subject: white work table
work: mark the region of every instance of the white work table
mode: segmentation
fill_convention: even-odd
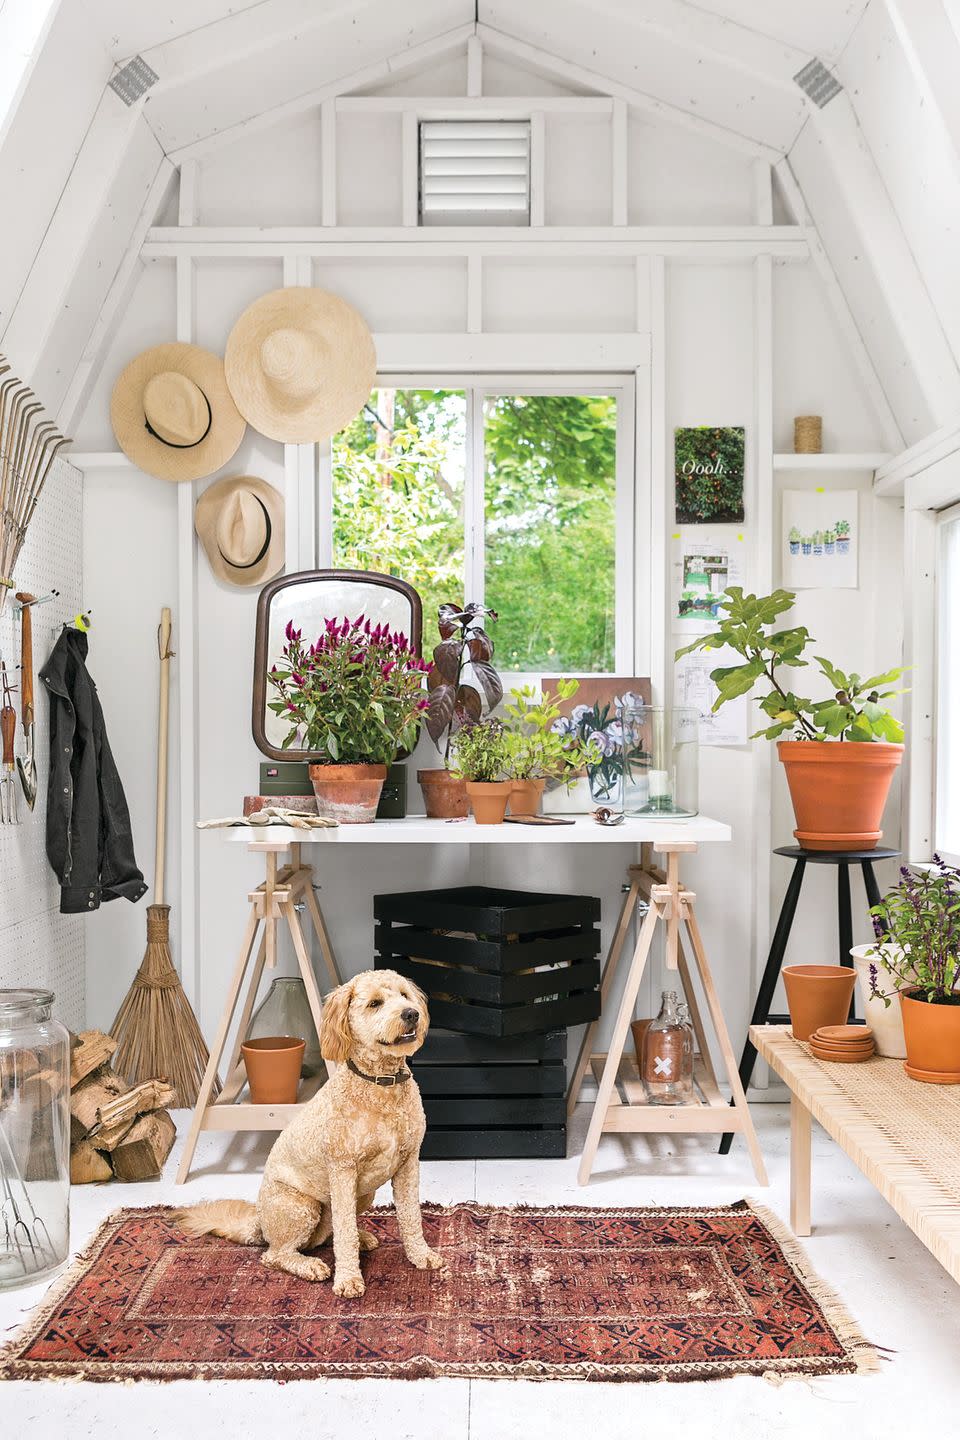
[[[413,816],[404,819],[378,820],[369,824],[344,825],[328,829],[300,829],[277,826],[227,828],[222,832],[227,841],[248,846],[253,851],[282,851],[296,844],[445,844],[489,845],[650,844],[655,850],[731,841],[731,826],[703,816],[686,819],[627,817],[620,825],[602,826],[588,816],[575,817],[573,825],[537,826],[506,823],[497,825],[477,825],[473,818],[449,821]]]

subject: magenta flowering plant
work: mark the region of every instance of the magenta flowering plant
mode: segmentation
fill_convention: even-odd
[[[353,620],[326,619],[324,631],[313,643],[307,643],[292,621],[287,623],[281,663],[272,665],[266,678],[276,697],[268,702],[269,709],[291,725],[282,746],[309,750],[318,763],[361,764],[391,764],[401,749],[412,750],[416,742],[419,719],[428,705],[423,680],[433,667],[414,653],[407,637],[361,615]]]

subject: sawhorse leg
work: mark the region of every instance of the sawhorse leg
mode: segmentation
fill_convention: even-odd
[[[640,898],[641,886],[639,867],[631,866],[629,887],[625,896],[616,928],[602,969],[600,999],[602,1014],[606,1004],[610,988],[618,967],[626,937]],[[567,1116],[571,1115],[577,1103],[589,1063],[599,1021],[593,1020],[587,1025],[567,1093]]]

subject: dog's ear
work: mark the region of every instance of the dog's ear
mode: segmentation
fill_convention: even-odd
[[[323,1004],[320,1034],[320,1045],[322,1057],[326,1060],[342,1063],[349,1057],[353,1039],[349,1021],[349,1008],[353,995],[352,981],[340,986],[328,995]]]
[[[408,981],[411,985],[414,991],[415,998],[423,1021],[423,1033],[425,1034],[430,1025],[427,997],[421,988]]]

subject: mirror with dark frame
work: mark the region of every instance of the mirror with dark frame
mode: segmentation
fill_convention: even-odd
[[[322,634],[327,618],[352,619],[364,614],[374,624],[384,623],[408,636],[415,654],[421,655],[422,605],[418,592],[410,584],[395,577],[374,572],[333,569],[322,569],[283,576],[266,585],[259,596],[256,624],[252,719],[253,738],[260,752],[274,760],[305,761],[312,757],[309,751],[282,747],[289,726],[268,708],[267,670],[281,660],[287,622],[291,621],[311,641]],[[397,758],[403,759],[409,752],[401,751]]]

